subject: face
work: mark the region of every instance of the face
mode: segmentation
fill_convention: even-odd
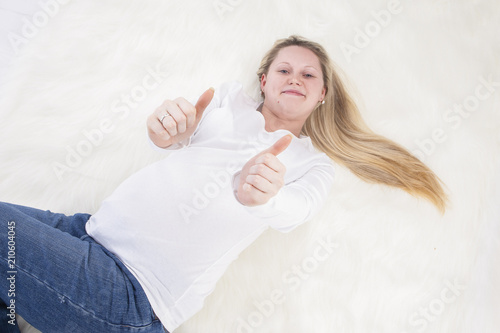
[[[297,46],[290,46],[280,50],[277,56],[271,65],[267,74],[262,75],[261,82],[261,89],[265,95],[264,106],[276,116],[284,120],[293,121],[304,121],[325,97],[326,88],[324,87],[323,76],[320,63],[318,57],[310,50],[306,48]]]

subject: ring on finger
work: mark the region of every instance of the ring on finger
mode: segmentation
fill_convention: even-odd
[[[172,116],[168,113],[167,113],[163,115],[162,115],[159,120],[160,120],[161,123],[163,123],[164,118],[168,116]]]

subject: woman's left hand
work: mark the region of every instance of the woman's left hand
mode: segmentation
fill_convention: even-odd
[[[255,206],[267,203],[271,198],[277,194],[284,184],[284,177],[286,170],[285,166],[276,157],[288,147],[292,140],[291,135],[286,135],[278,140],[269,148],[261,152],[248,161],[243,167],[239,177],[240,181],[237,191],[237,198],[243,205],[250,206]]]

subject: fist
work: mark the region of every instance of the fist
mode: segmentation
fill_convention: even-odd
[[[267,203],[284,185],[284,178],[286,170],[285,166],[276,157],[288,147],[292,140],[292,136],[290,134],[281,138],[277,141],[269,148],[261,152],[249,160],[243,167],[239,177],[239,185],[237,191],[237,198],[243,205],[250,206],[255,206]]]
[[[214,89],[210,88],[202,94],[194,106],[183,98],[178,98],[174,100],[165,100],[148,118],[147,123],[149,138],[158,146],[164,148],[181,141],[189,137],[193,134],[199,123],[206,108],[210,103],[214,95]]]

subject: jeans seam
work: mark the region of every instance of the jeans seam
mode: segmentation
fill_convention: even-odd
[[[120,327],[124,327],[140,329],[152,326],[153,322],[146,325],[139,326],[135,326],[122,324],[118,324],[112,323],[99,317],[87,310],[87,309],[71,300],[68,296],[58,291],[31,273],[20,267],[16,264],[17,269],[32,277],[47,288],[59,295],[64,296],[69,303],[74,306],[80,309],[89,315],[96,320],[100,322],[111,326]]]

